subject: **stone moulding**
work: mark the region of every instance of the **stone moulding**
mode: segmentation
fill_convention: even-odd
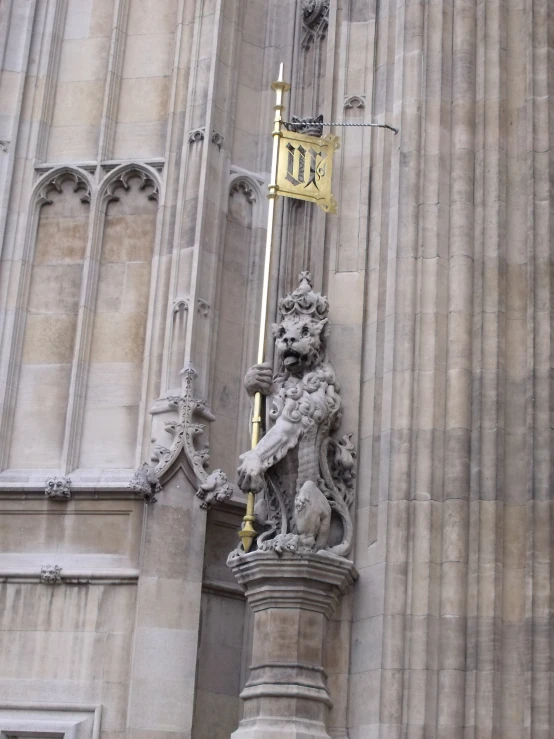
[[[73,168],[63,167],[62,168],[46,175],[37,192],[36,201],[37,205],[49,205],[53,202],[49,195],[54,191],[61,193],[63,183],[69,180],[73,182],[73,191],[80,194],[80,200],[84,203],[91,203],[92,191],[91,184],[84,172],[82,173]]]
[[[119,197],[114,193],[119,187],[129,191],[129,180],[136,177],[141,179],[140,189],[144,190],[148,187],[152,188],[151,192],[146,195],[149,200],[159,200],[159,185],[157,179],[144,169],[135,165],[131,165],[118,171],[116,176],[112,176],[104,190],[103,195],[104,202],[118,201]]]
[[[243,718],[231,739],[331,739],[326,727],[327,711],[333,706],[327,687],[323,660],[328,621],[345,593],[351,588],[357,578],[357,573],[352,562],[320,553],[296,555],[257,551],[229,559],[228,563],[238,581],[245,589],[247,599],[254,613],[252,658],[249,679],[240,697],[244,702]]]
[[[346,98],[344,102],[344,110],[355,108],[361,109],[365,108],[365,98],[357,95],[353,95]]]
[[[88,584],[103,585],[107,584],[120,585],[135,584],[139,577],[139,570],[127,568],[83,570],[68,570],[59,566],[45,565],[40,569],[8,569],[0,568],[0,583],[8,582],[15,583],[34,583],[76,585]],[[60,575],[63,568],[63,577]]]

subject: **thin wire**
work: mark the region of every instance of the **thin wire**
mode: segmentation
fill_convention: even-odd
[[[330,127],[351,127],[355,126],[360,127],[379,127],[388,129],[397,134],[400,130],[388,124],[367,123],[323,122],[319,122],[319,121],[312,125],[316,126],[320,125]],[[287,122],[283,124],[288,128],[289,126],[294,127],[288,130],[294,130],[294,128],[302,126],[302,123],[298,122]]]

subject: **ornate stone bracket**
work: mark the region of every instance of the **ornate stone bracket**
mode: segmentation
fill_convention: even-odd
[[[45,485],[45,495],[52,500],[59,501],[68,501],[71,497],[71,489],[70,491],[71,479],[68,477],[54,477],[46,478]]]
[[[130,488],[144,497],[147,502],[156,502],[156,496],[162,489],[164,483],[171,477],[179,459],[184,455],[199,486],[196,495],[203,501],[201,507],[206,508],[213,502],[222,502],[232,497],[237,487],[227,481],[226,475],[219,469],[209,474],[206,469],[209,462],[209,450],[207,446],[197,447],[197,440],[204,432],[207,424],[199,422],[196,418],[201,417],[210,423],[216,419],[207,407],[205,401],[195,398],[193,392],[193,384],[196,371],[190,365],[182,371],[185,379],[183,396],[167,396],[167,403],[177,411],[177,420],[165,422],[165,431],[171,435],[172,442],[169,448],[155,442],[152,450],[150,463],[145,462],[137,471],[129,484]]]

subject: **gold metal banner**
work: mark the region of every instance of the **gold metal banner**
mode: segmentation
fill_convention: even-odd
[[[320,138],[292,132],[282,128],[279,143],[277,181],[277,193],[281,195],[313,202],[320,206],[327,213],[337,213],[337,202],[331,191],[333,160],[333,154],[340,146],[338,137],[330,134]]]

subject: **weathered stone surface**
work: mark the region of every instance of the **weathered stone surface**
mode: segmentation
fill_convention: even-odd
[[[276,320],[278,299],[294,290],[299,272],[311,271],[314,291],[329,296],[327,359],[340,381],[342,423],[358,453],[353,550],[359,580],[330,621],[323,662],[331,701],[326,732],[334,739],[545,739],[552,735],[552,357],[552,4],[541,0],[433,0],[402,3],[386,0],[250,0],[246,3],[187,0],[4,0],[0,5],[0,695],[0,733],[43,735],[50,717],[58,734],[65,714],[80,739],[228,739],[242,718],[239,694],[248,678],[252,645],[251,612],[225,564],[245,501],[241,492],[205,511],[195,493],[202,483],[206,498],[228,497],[210,473],[220,468],[232,485],[236,460],[249,446],[250,403],[241,382],[256,356],[271,145],[272,83],[281,60],[292,86],[284,117],[393,125],[400,133],[357,126],[335,128],[342,141],[333,168],[340,213],[330,217],[299,201],[278,200],[269,320]],[[189,457],[178,440],[189,362],[195,370],[194,396],[206,410],[189,419]],[[71,498],[47,499],[45,480],[71,478]],[[158,490],[153,469],[177,451]],[[45,568],[59,568],[60,582],[40,583]],[[137,493],[127,486],[137,469],[144,471]],[[217,671],[224,654],[233,669]]]

